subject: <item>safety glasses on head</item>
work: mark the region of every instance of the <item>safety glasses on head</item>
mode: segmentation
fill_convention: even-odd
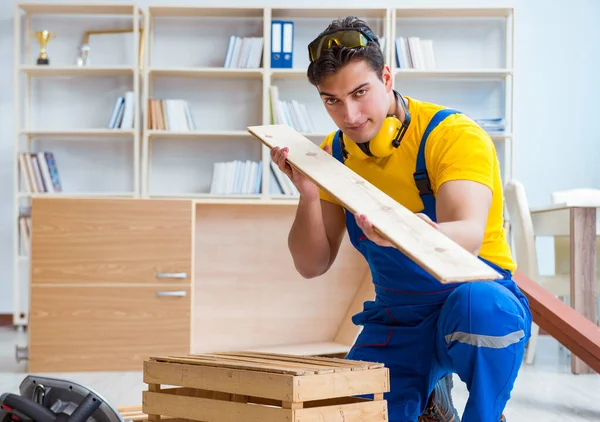
[[[328,49],[335,45],[343,46],[349,48],[354,48],[366,46],[370,42],[375,42],[376,37],[373,33],[362,28],[347,28],[343,29],[338,29],[327,32],[319,36],[308,45],[309,59],[312,62],[318,59],[323,51]]]

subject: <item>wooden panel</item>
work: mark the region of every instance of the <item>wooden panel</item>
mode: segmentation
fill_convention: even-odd
[[[32,283],[121,283],[190,281],[191,272],[193,207],[191,200],[162,200],[75,198],[32,198]],[[167,279],[156,278],[158,273],[167,273]],[[178,273],[185,273],[185,278],[171,277]]]
[[[190,288],[188,284],[156,286],[54,286],[38,285],[32,287],[29,333],[29,372],[90,371],[111,371],[132,370],[143,371],[143,361],[152,355],[188,353],[190,341]],[[173,296],[159,296],[156,292],[167,292]]]
[[[192,351],[196,353],[245,349],[262,350],[277,350],[268,347],[286,345],[286,353],[293,353],[294,345],[299,345],[299,352],[304,351],[307,343],[332,342],[368,269],[366,261],[345,238],[336,261],[328,273],[313,279],[304,279],[295,269],[287,244],[288,234],[296,212],[295,208],[263,205],[241,205],[234,207],[226,205],[197,204],[196,237],[194,288],[193,331]]]
[[[363,213],[369,218],[376,230],[442,283],[483,280],[492,280],[500,278],[500,274],[446,236],[432,227],[403,206],[327,153],[297,131],[286,125],[249,126],[249,131],[270,148],[276,146],[289,148],[288,161],[334,197],[350,211]]]
[[[534,322],[542,329],[547,332],[595,371],[600,373],[600,327],[551,294],[540,285],[517,270],[514,275],[514,279],[521,290],[529,300]]]
[[[596,222],[596,208],[571,208],[571,225],[570,230],[573,242],[570,251],[570,262],[572,263],[570,271],[571,278],[570,289],[572,307],[592,322],[597,323],[598,319],[597,309],[598,305],[596,286],[596,236],[595,232]],[[575,358],[572,362],[572,371],[577,374],[582,373],[593,373],[592,369],[579,359]]]

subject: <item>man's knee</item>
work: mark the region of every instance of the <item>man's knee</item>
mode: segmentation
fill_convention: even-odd
[[[503,348],[519,342],[529,337],[530,323],[528,312],[514,294],[507,288],[496,282],[470,282],[462,285],[449,295],[440,315],[439,327],[447,344],[455,341],[480,346],[495,348]]]

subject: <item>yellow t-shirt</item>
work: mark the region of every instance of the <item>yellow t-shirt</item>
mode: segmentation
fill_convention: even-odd
[[[516,266],[511,253],[504,228],[503,207],[503,189],[499,164],[494,145],[489,135],[465,114],[455,114],[447,117],[429,134],[425,149],[425,161],[434,196],[443,182],[459,179],[476,181],[490,188],[492,192],[492,200],[482,246],[478,255],[502,268],[514,272]],[[409,102],[408,106],[411,117],[411,123],[400,145],[390,156],[383,158],[372,157],[362,160],[350,155],[344,160],[347,166],[414,213],[423,211],[423,204],[413,178],[420,141],[429,122],[435,113],[444,107],[438,105],[417,100],[404,96]],[[335,203],[339,203],[326,192],[321,189],[320,198]],[[331,145],[335,131],[326,137],[321,146]]]

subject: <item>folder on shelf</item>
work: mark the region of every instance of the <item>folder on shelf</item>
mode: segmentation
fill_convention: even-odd
[[[293,64],[293,49],[294,27],[294,23],[290,21],[276,20],[272,20],[271,37],[271,68],[292,68]]]

